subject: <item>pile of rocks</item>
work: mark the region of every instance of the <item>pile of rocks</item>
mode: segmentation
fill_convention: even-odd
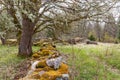
[[[30,61],[32,61],[30,70],[29,71],[27,76],[19,80],[69,80],[69,76],[68,72],[69,73],[68,69],[68,65],[64,63],[62,59],[63,59],[60,53],[59,54],[59,50],[58,52],[55,45],[54,47],[54,45],[50,43],[45,43],[47,44],[43,44],[42,48],[37,52],[32,55],[32,60]]]

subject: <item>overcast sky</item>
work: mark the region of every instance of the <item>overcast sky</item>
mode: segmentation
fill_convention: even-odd
[[[109,12],[112,12],[114,17],[115,17],[115,20],[117,20],[120,14],[120,2],[116,4],[115,7],[117,7],[113,9]]]

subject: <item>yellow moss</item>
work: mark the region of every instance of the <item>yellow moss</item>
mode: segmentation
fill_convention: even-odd
[[[43,60],[39,62],[36,66],[36,68],[43,68],[47,66],[46,61],[47,60]]]
[[[45,56],[49,55],[49,50],[43,50],[39,53],[41,56]]]
[[[43,50],[37,53],[41,56],[50,56],[48,55],[53,54],[53,51],[47,49],[43,49]]]
[[[37,79],[42,80],[55,80],[57,78],[62,76],[62,74],[68,74],[68,65],[67,65],[63,63],[61,64],[59,69],[58,70],[54,70],[54,68],[49,67],[46,63],[46,59],[49,58],[54,58],[60,56],[59,52],[57,51],[54,45],[50,44],[44,44],[42,48],[41,48],[39,52],[35,53],[32,55],[33,59],[39,59],[40,61],[36,66],[36,70],[30,75],[30,79],[34,79],[39,80]],[[40,71],[45,71],[44,75],[43,73],[41,77],[39,74]]]
[[[51,45],[47,46],[47,49],[50,50],[56,50],[56,48],[55,48]]]
[[[68,65],[67,65],[63,63],[62,63],[60,67],[57,71],[61,73],[62,74],[68,74],[69,70],[68,72]]]
[[[58,77],[61,77],[63,73],[64,74],[68,74],[68,66],[66,64],[62,63],[59,69],[57,70],[50,69],[46,72],[43,74],[40,79],[41,80],[41,78],[43,79],[50,80],[54,80]]]
[[[34,58],[39,58],[41,56],[37,54],[39,53],[35,53],[31,56]]]
[[[56,78],[61,76],[61,74],[57,71],[50,70],[50,71],[44,73],[41,78],[48,80],[55,80]]]
[[[46,66],[42,68],[38,68],[34,71],[36,72],[45,71],[55,70],[54,69],[48,66]]]
[[[48,66],[47,66],[42,69],[45,71],[47,71],[54,70],[54,69]]]
[[[49,57],[47,56],[40,56],[39,60],[42,61],[40,60],[44,60]]]
[[[38,68],[33,72],[39,72],[43,70],[42,68]]]
[[[53,51],[53,54],[49,56],[49,60],[51,58],[55,58],[60,56],[60,53],[56,51]]]
[[[57,51],[55,47],[55,46],[50,43],[47,43],[43,44],[43,46],[40,50],[40,51],[34,54],[33,53],[33,58],[38,58],[44,56],[48,56],[52,54],[54,54],[55,51]]]
[[[44,43],[42,49],[40,50],[44,49],[51,50],[56,50],[56,49],[55,45],[54,45],[50,43]]]
[[[38,80],[45,80],[47,79],[42,77]]]
[[[46,49],[46,50],[41,51],[44,53],[42,54],[53,54],[53,52],[51,51]]]
[[[37,68],[30,76],[28,80],[31,79],[39,80],[37,79],[42,80],[55,80],[57,78],[62,76],[62,74],[68,74],[68,65],[67,65],[63,63],[61,65],[59,69],[58,70],[54,70],[54,69],[46,65],[45,60],[41,60],[43,61],[39,62],[37,66],[38,66],[41,68]],[[47,71],[45,73],[40,76],[39,73],[41,71]]]
[[[38,72],[33,72],[32,74],[27,77],[30,79],[40,79],[41,78]]]
[[[61,65],[59,69],[58,70],[54,70],[54,69],[48,66],[47,65],[45,61],[45,60],[42,61],[37,64],[37,67],[39,67],[35,70],[32,76],[32,78],[37,79],[35,78],[39,79],[38,78],[41,80],[54,80],[58,77],[61,77],[62,74],[68,74],[68,65],[67,65],[63,63]],[[38,72],[43,71],[41,70],[46,71],[41,77],[37,74]]]

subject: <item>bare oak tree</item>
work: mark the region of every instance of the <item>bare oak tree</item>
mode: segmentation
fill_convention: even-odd
[[[116,3],[116,1],[108,0],[109,1],[103,0],[0,0],[0,3],[5,10],[7,10],[8,14],[10,14],[13,19],[14,19],[13,21],[16,26],[21,33],[20,37],[19,50],[18,54],[22,56],[31,56],[32,52],[32,38],[33,34],[34,34],[41,31],[46,28],[54,28],[62,27],[64,26],[59,26],[59,24],[64,25],[66,25],[63,27],[69,26],[72,22],[79,21],[82,19],[91,19],[95,18],[99,15],[102,15],[109,11]],[[62,14],[63,15],[62,18],[55,18],[60,15],[58,14]],[[58,28],[60,29],[62,28]]]

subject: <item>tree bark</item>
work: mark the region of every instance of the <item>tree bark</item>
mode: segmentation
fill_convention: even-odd
[[[5,41],[6,42],[4,38],[1,37],[2,46],[3,45],[5,45]]]
[[[18,55],[26,57],[28,57],[32,55],[32,38],[34,26],[35,26],[34,23],[32,23],[30,19],[26,18],[24,18],[22,22],[22,27],[23,25],[22,32],[20,40],[19,49]]]

